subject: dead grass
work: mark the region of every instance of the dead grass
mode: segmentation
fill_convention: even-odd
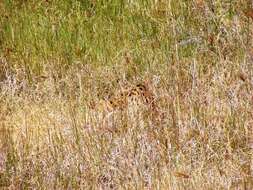
[[[146,1],[131,1],[127,5],[124,1],[115,0],[108,4],[97,1],[64,3],[47,1],[5,1],[0,3],[0,16],[5,16],[0,22],[0,59],[0,187],[4,189],[253,189],[252,168],[253,110],[252,21],[250,14],[250,5],[242,1],[226,3],[221,1]],[[129,99],[124,107],[108,109],[106,103],[113,94],[122,93],[138,84],[148,85],[149,89],[148,93],[152,94],[152,105],[143,102],[139,95],[134,99]],[[44,19],[43,14],[49,14]]]

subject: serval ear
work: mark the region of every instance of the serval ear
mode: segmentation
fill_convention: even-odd
[[[153,85],[153,81],[150,79],[145,79],[143,83],[143,84],[148,92],[149,91],[152,89]]]

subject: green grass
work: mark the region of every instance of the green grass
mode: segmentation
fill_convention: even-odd
[[[30,0],[2,0],[0,4],[0,188],[7,189],[249,189],[253,188],[252,169],[252,138],[253,91],[252,40],[253,19],[248,12],[252,9],[250,3],[245,1],[177,0],[160,1],[142,0],[129,1],[121,0],[82,0],[74,1]],[[147,85],[154,98],[155,110],[146,104],[136,105],[134,101],[129,103],[124,109],[108,110],[104,104],[108,97],[141,83]]]

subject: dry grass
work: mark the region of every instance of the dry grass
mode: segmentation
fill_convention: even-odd
[[[0,61],[0,188],[7,189],[237,189],[253,189],[252,167],[253,119],[253,82],[252,22],[250,4],[240,1],[229,2],[196,0],[192,1],[133,1],[129,2],[114,0],[110,2],[96,1],[54,1],[6,1],[0,2]],[[138,84],[145,86],[147,90],[128,97]],[[152,100],[144,101],[145,96]]]

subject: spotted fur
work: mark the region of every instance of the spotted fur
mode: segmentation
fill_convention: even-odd
[[[109,111],[116,110],[122,110],[126,108],[127,108],[128,105],[133,104],[150,106],[154,106],[154,95],[147,85],[143,84],[138,84],[133,87],[128,89],[129,90],[124,90],[119,93],[116,93],[112,95],[107,99],[101,100],[99,104],[100,109],[106,108],[104,109]]]

